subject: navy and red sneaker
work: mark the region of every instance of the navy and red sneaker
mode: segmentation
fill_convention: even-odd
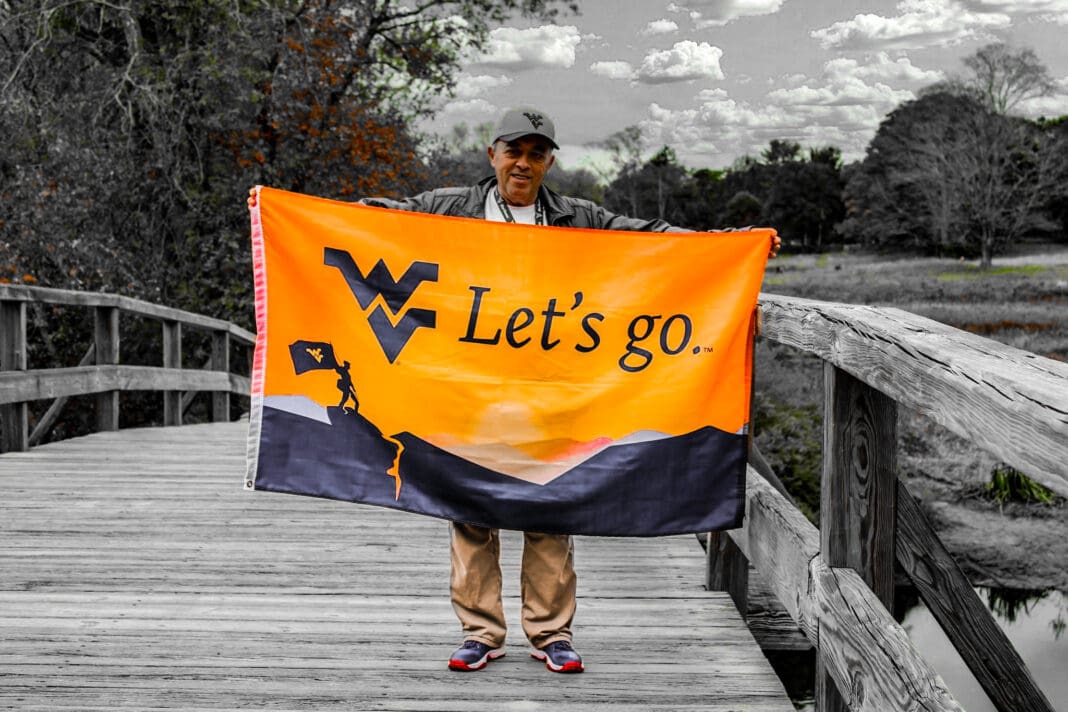
[[[488,662],[504,656],[505,652],[503,648],[494,648],[477,640],[466,640],[459,648],[455,650],[449,660],[448,669],[458,671],[477,671],[486,666]]]
[[[531,656],[546,663],[546,668],[553,672],[566,673],[581,673],[584,669],[581,657],[573,648],[570,642],[565,640],[559,640],[550,643],[539,649],[531,650]]]

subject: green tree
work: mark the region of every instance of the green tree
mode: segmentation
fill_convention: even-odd
[[[492,138],[493,128],[492,122],[486,122],[471,128],[465,123],[456,124],[448,138],[422,142],[424,149],[431,147],[430,156],[428,160],[430,182],[437,186],[451,186],[470,185],[479,181],[492,173],[487,154],[487,149]]]
[[[1062,242],[1068,242],[1068,185],[1062,184],[1059,188],[1051,193],[1045,207],[1046,212],[1058,229],[1052,235]],[[1068,114],[1055,119],[1038,121],[1040,128],[1047,134],[1052,151],[1056,152],[1055,160],[1062,166],[1068,166]]]
[[[679,164],[674,151],[665,146],[647,161],[635,168],[629,166],[625,171],[621,171],[605,190],[605,205],[610,209],[638,217],[663,219],[681,225],[684,215],[681,209],[680,198],[689,179],[687,170]]]
[[[1031,231],[1047,228],[1050,222],[1043,212],[1050,195],[1063,191],[1066,168],[1059,140],[1034,122],[994,112],[970,94],[929,93],[892,111],[878,130],[861,165],[851,175],[846,191],[849,214],[841,229],[848,236],[870,245],[906,247],[940,254],[961,253],[980,256],[984,268],[1009,245]]]
[[[678,224],[689,228],[706,230],[724,226],[717,222],[719,215],[719,207],[722,202],[722,191],[726,171],[703,168],[691,172],[688,180],[682,184],[677,192],[678,209],[681,217]]]
[[[835,227],[845,214],[842,201],[841,152],[834,146],[812,147],[806,152],[800,144],[789,140],[772,139],[759,160],[749,155],[738,159],[724,177],[718,198],[720,203],[716,222],[720,225],[743,225],[764,224],[776,227],[788,248],[820,249],[830,237],[837,235]]]
[[[432,100],[452,91],[462,52],[485,46],[491,27],[520,12],[548,20],[572,4],[553,0],[428,0],[415,4],[390,0],[24,0],[0,3],[0,255],[0,281],[19,281],[63,288],[119,292],[252,325],[253,307],[246,200],[248,188],[260,183],[338,198],[361,192],[398,193],[424,187],[428,176],[411,126],[432,113]],[[43,338],[32,341],[31,363],[77,363],[89,338],[84,321],[71,311],[62,323],[44,309],[30,306],[31,327]],[[134,361],[151,346],[124,339],[124,361]]]
[[[462,52],[483,47],[492,26],[519,12],[547,20],[574,4],[548,0],[431,0],[413,5],[394,0],[28,0],[5,12],[0,32],[0,125],[7,143],[0,168],[0,261],[16,278],[25,275],[52,286],[118,291],[211,313],[252,320],[245,198],[248,186],[260,183],[333,197],[365,193],[399,193],[425,186],[426,174],[411,125],[432,112],[432,101],[453,88]]]
[[[604,197],[604,190],[595,174],[589,170],[584,168],[568,169],[557,159],[545,178],[545,185],[560,194],[590,200],[597,203],[603,203]]]
[[[629,126],[611,135],[598,145],[610,154],[613,175],[605,195],[606,207],[614,211],[635,216],[639,215],[638,190],[636,175],[642,164],[642,136],[639,126]]]
[[[769,164],[778,164],[797,161],[801,159],[802,153],[802,149],[800,144],[792,141],[778,139],[774,139],[769,142],[769,147],[762,152],[762,156],[765,162]]]
[[[845,211],[841,196],[843,188],[840,171],[834,164],[823,161],[792,161],[776,167],[773,184],[763,207],[763,220],[776,228],[782,237],[796,247],[807,250],[818,250],[823,248],[826,241],[835,235],[835,226],[843,219]]]
[[[743,227],[763,224],[763,204],[757,196],[745,190],[742,190],[733,194],[726,203],[722,213],[722,226],[729,227]]]

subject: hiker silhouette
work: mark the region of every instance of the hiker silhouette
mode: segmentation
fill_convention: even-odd
[[[359,407],[359,403],[349,370],[350,366],[350,362],[345,360],[342,365],[335,366],[335,370],[339,376],[336,385],[341,393],[341,399],[336,407],[344,413],[351,414],[358,412]],[[352,404],[352,409],[345,407],[351,398]]]

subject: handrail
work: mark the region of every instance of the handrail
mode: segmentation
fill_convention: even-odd
[[[69,396],[96,394],[97,430],[116,430],[119,426],[119,393],[123,391],[148,390],[163,391],[164,425],[180,424],[184,407],[182,392],[207,391],[212,393],[212,420],[229,420],[230,395],[249,395],[250,379],[230,372],[230,350],[233,343],[252,346],[256,335],[227,321],[119,295],[74,291],[32,286],[4,284],[0,286],[0,451],[24,450],[41,439]],[[27,370],[26,309],[29,304],[60,305],[93,309],[94,339],[78,367]],[[119,365],[119,312],[161,321],[163,350],[163,366]],[[211,357],[206,370],[182,368],[182,326],[212,333]],[[28,431],[28,402],[45,399],[56,399],[31,436]]]
[[[971,441],[1019,469],[1057,493],[1068,497],[1068,364],[1046,358],[894,308],[841,304],[761,293],[762,336],[810,352],[903,404],[929,417],[956,434]]]
[[[90,307],[113,307],[130,314],[156,319],[173,321],[193,327],[211,331],[226,331],[240,343],[255,344],[255,334],[227,321],[175,308],[160,305],[134,298],[110,293],[94,292],[84,292],[26,285],[0,284],[0,301],[4,301]]]
[[[824,447],[821,486],[821,527],[819,531],[751,467],[747,479],[747,506],[743,529],[708,536],[708,587],[729,590],[743,614],[747,612],[749,564],[760,572],[791,619],[817,651],[816,710],[961,709],[891,615],[896,562],[912,580],[918,592],[998,709],[1053,710],[1052,706],[943,545],[917,503],[896,476],[896,416],[899,403],[924,414],[1028,474],[1057,493],[1068,496],[1068,366],[900,310],[760,294],[761,336],[817,355],[824,360]]]

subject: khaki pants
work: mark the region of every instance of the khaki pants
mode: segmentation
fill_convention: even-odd
[[[493,647],[500,647],[505,643],[506,625],[501,595],[500,539],[498,530],[458,523],[451,523],[451,596],[454,609],[462,625],[465,640],[477,640]],[[537,649],[557,640],[571,640],[571,626],[576,608],[576,576],[573,563],[573,544],[570,536],[525,532],[521,569],[522,627],[529,642]]]

